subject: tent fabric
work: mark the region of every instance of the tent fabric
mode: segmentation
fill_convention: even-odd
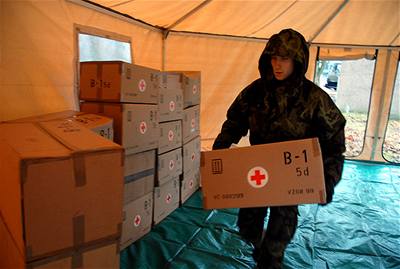
[[[224,0],[192,1],[173,0],[165,1],[152,1],[140,0],[136,1],[116,0],[93,0],[93,2],[153,25],[173,31],[216,34],[256,38],[267,38],[284,28],[293,28],[303,33],[307,41],[315,43],[336,44],[350,44],[374,46],[400,46],[399,31],[400,22],[399,17],[400,6],[399,1],[351,1],[347,0],[339,1],[322,0],[318,1],[228,1]]]
[[[78,33],[85,33],[130,42],[133,63],[161,70],[201,71],[201,106],[200,129],[203,149],[210,149],[213,140],[219,132],[229,106],[240,91],[259,76],[257,66],[259,57],[269,37],[283,28],[290,27],[300,31],[311,42],[309,66],[306,76],[313,81],[317,60],[338,57],[371,57],[376,54],[376,67],[371,93],[371,106],[364,151],[357,159],[383,161],[381,150],[390,107],[392,98],[399,56],[400,1],[359,1],[355,0],[333,1],[228,1],[216,0],[194,1],[174,0],[162,1],[134,0],[105,0],[85,1],[81,0],[7,1],[0,2],[0,98],[4,101],[0,107],[0,121],[9,120],[79,108],[79,58]],[[239,145],[249,145],[246,136]]]
[[[342,179],[336,188],[333,202],[326,206],[312,205],[300,205],[298,228],[292,241],[285,251],[284,268],[289,269],[307,268],[324,269],[374,269],[378,268],[393,269],[400,268],[400,184],[400,166],[373,164],[357,161],[346,161]],[[247,269],[254,268],[255,264],[251,255],[253,247],[241,238],[236,225],[238,209],[206,210],[202,209],[202,194],[200,189],[185,203],[160,223],[153,227],[152,231],[121,252],[121,269],[141,269],[168,268],[172,269],[225,268]]]

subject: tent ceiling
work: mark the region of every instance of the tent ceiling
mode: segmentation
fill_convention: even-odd
[[[400,0],[379,0],[367,1],[361,0],[325,0],[311,1],[307,0],[283,1],[270,1],[202,0],[170,0],[166,1],[138,0],[93,0],[85,2],[92,2],[115,11],[145,22],[157,27],[173,31],[191,32],[254,38],[267,38],[284,28],[292,28],[301,32],[307,40],[315,43],[332,44],[378,46],[400,46]]]

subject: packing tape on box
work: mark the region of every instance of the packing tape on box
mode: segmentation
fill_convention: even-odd
[[[77,187],[81,187],[86,185],[86,176],[85,161],[84,156],[85,155],[76,153],[74,154],[73,155],[74,174],[75,182],[75,186]]]
[[[130,175],[125,177],[124,180],[125,183],[129,183],[136,180],[149,176],[154,175],[155,173],[155,168],[151,168],[151,169],[144,170],[140,172]]]
[[[72,220],[73,228],[73,246],[75,247],[82,246],[85,241],[85,215],[76,215],[78,216],[74,216]]]
[[[83,266],[83,257],[82,253],[75,252],[72,254],[71,261],[71,269],[73,269],[82,268]]]

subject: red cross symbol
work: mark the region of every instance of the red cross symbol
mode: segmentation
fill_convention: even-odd
[[[267,184],[268,180],[268,174],[266,170],[262,167],[259,166],[255,167],[254,167],[248,171],[247,179],[249,183],[252,187],[259,188],[263,187]]]
[[[138,89],[139,87],[140,92],[144,92],[146,89],[146,83],[144,79],[141,79],[138,84]]]
[[[170,101],[169,106],[170,111],[174,111],[175,109],[175,102],[174,101]]]
[[[172,195],[169,193],[168,193],[165,200],[168,205],[170,203],[172,199]]]
[[[168,135],[168,140],[171,141],[173,140],[174,136],[174,134],[172,130],[169,130]]]
[[[174,160],[170,160],[169,164],[169,168],[171,171],[174,167]]]
[[[141,133],[144,134],[147,130],[147,126],[146,122],[141,122],[139,128]]]
[[[192,187],[193,189],[194,184],[193,180],[190,180],[189,185],[190,190]]]
[[[192,161],[194,161],[195,157],[195,153],[192,153],[191,158]]]
[[[134,219],[134,226],[137,227],[140,225],[141,221],[141,216],[140,215],[136,215]]]
[[[195,120],[193,117],[191,120],[191,126],[193,129],[194,132],[195,124]]]
[[[192,92],[193,90],[193,94],[195,94],[197,91],[197,85],[193,85]]]

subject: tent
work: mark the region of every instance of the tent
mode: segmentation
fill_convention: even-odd
[[[369,112],[363,149],[355,158],[360,159],[386,162],[381,153],[391,103],[398,107],[399,98],[393,95],[398,64],[400,43],[400,4],[399,0],[365,1],[331,1],[327,0],[311,1],[236,1],[207,0],[177,1],[75,0],[28,0],[18,1],[4,0],[0,2],[1,31],[0,92],[3,103],[0,109],[0,120],[8,120],[68,109],[80,109],[77,98],[79,73],[79,34],[86,34],[104,37],[129,43],[130,62],[162,70],[194,70],[202,72],[201,127],[202,147],[208,149],[217,134],[224,119],[226,109],[240,90],[258,76],[257,63],[259,55],[269,37],[283,28],[292,28],[302,33],[310,44],[310,65],[307,75],[310,80],[314,78],[317,60],[330,59],[350,59],[371,58],[376,59],[373,72],[373,82],[368,87]]]
[[[270,36],[284,28],[292,28],[302,33],[310,44],[310,64],[306,77],[315,81],[328,76],[322,66],[326,65],[329,71],[341,69],[336,91],[327,90],[347,116],[346,139],[348,150],[354,147],[354,135],[361,129],[357,154],[347,154],[343,179],[337,187],[334,202],[328,206],[304,205],[300,207],[299,229],[287,252],[286,264],[292,268],[399,268],[399,253],[399,167],[388,162],[400,163],[400,112],[400,77],[399,64],[400,42],[400,0],[130,0],[0,0],[0,122],[66,110],[79,110],[79,85],[80,61],[96,59],[112,54],[117,59],[160,70],[176,70],[201,71],[201,128],[202,150],[209,150],[221,127],[227,109],[240,90],[259,76],[257,66],[259,56]],[[241,239],[235,226],[237,209],[207,211],[203,209],[200,190],[142,239],[137,241],[121,252],[121,268],[144,268],[144,261],[155,266],[145,268],[203,268],[211,268],[221,260],[235,268],[252,268],[255,261],[251,258],[252,248]],[[84,222],[80,215],[73,219],[74,243],[79,243],[84,234]],[[91,42],[93,37],[115,42],[112,49]],[[75,253],[68,266],[78,268],[83,259]],[[13,214],[18,215],[13,203],[2,195],[2,205],[9,204]],[[0,209],[0,237],[8,233],[3,224],[3,213]],[[389,160],[383,153],[388,146],[396,158]],[[1,162],[0,168],[14,167],[12,163]],[[352,118],[363,113],[363,118],[357,121]],[[246,136],[239,146],[248,144]],[[0,240],[0,248],[4,246],[6,240]],[[16,177],[25,172],[17,169]],[[86,51],[85,42],[91,43]],[[4,179],[0,178],[1,190]]]
[[[311,1],[267,1],[177,0],[159,1],[95,0],[91,1],[77,0],[1,0],[0,5],[1,34],[0,75],[1,97],[0,120],[8,120],[68,109],[79,109],[79,103],[77,99],[80,55],[79,36],[85,34],[99,36],[128,43],[131,62],[161,70],[196,70],[202,72],[201,123],[202,148],[208,149],[219,131],[229,105],[241,89],[258,76],[257,64],[258,58],[269,37],[283,28],[292,28],[302,33],[310,44],[310,65],[307,76],[313,80],[318,60],[374,59],[372,79],[367,93],[368,116],[365,127],[364,142],[360,153],[350,158],[386,162],[382,155],[382,149],[391,108],[398,112],[398,84],[395,84],[399,58],[400,40],[400,2],[387,0],[375,1],[353,0],[331,1],[327,0]],[[354,96],[358,95],[357,91],[349,93]]]

